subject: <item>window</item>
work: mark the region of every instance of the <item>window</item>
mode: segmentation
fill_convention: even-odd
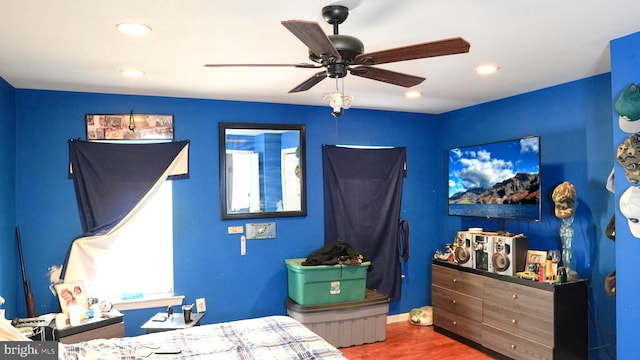
[[[88,296],[112,301],[118,310],[173,305],[179,305],[184,297],[173,295],[173,237],[172,183],[167,178],[175,180],[188,177],[189,141],[146,144],[110,144],[70,140],[70,169],[75,170],[73,176],[84,231],[86,235],[73,241],[63,268],[62,278],[67,282],[83,280]]]
[[[91,296],[110,299],[114,302],[136,298],[163,297],[173,296],[173,235],[172,182],[168,179],[161,186],[157,193],[150,197],[145,205],[140,210],[113,239],[113,244],[111,249],[95,257],[96,274],[87,291]]]

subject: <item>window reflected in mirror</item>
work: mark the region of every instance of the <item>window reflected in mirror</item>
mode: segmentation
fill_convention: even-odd
[[[305,125],[230,123],[219,123],[220,149],[220,181],[221,219],[278,217],[289,216],[306,216],[305,181]]]

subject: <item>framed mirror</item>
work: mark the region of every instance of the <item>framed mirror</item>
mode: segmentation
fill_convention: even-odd
[[[220,207],[222,219],[260,218],[306,216],[307,212],[306,206],[305,125],[292,124],[226,123],[219,124]]]

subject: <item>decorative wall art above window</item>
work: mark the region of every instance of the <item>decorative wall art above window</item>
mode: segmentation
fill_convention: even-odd
[[[130,113],[128,114],[87,114],[85,120],[87,141],[99,141],[126,140],[143,141],[147,140],[151,141],[166,140],[170,141],[174,139],[174,126],[173,115],[139,114]]]

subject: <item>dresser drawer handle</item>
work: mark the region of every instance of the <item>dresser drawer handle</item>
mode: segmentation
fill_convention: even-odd
[[[452,300],[452,304],[456,304],[456,300],[454,300],[456,299]]]
[[[512,319],[511,323],[512,321],[512,324],[517,324],[517,320],[516,319]]]
[[[457,281],[456,277],[455,279],[454,277],[452,281],[454,282],[452,283],[454,283],[458,282]]]
[[[451,322],[454,324],[452,325],[457,325],[457,322],[455,321]]]
[[[512,294],[512,298],[515,299],[517,299],[517,294]]]
[[[511,349],[515,349],[514,350],[516,349],[516,345],[514,344],[512,344],[510,345]]]

